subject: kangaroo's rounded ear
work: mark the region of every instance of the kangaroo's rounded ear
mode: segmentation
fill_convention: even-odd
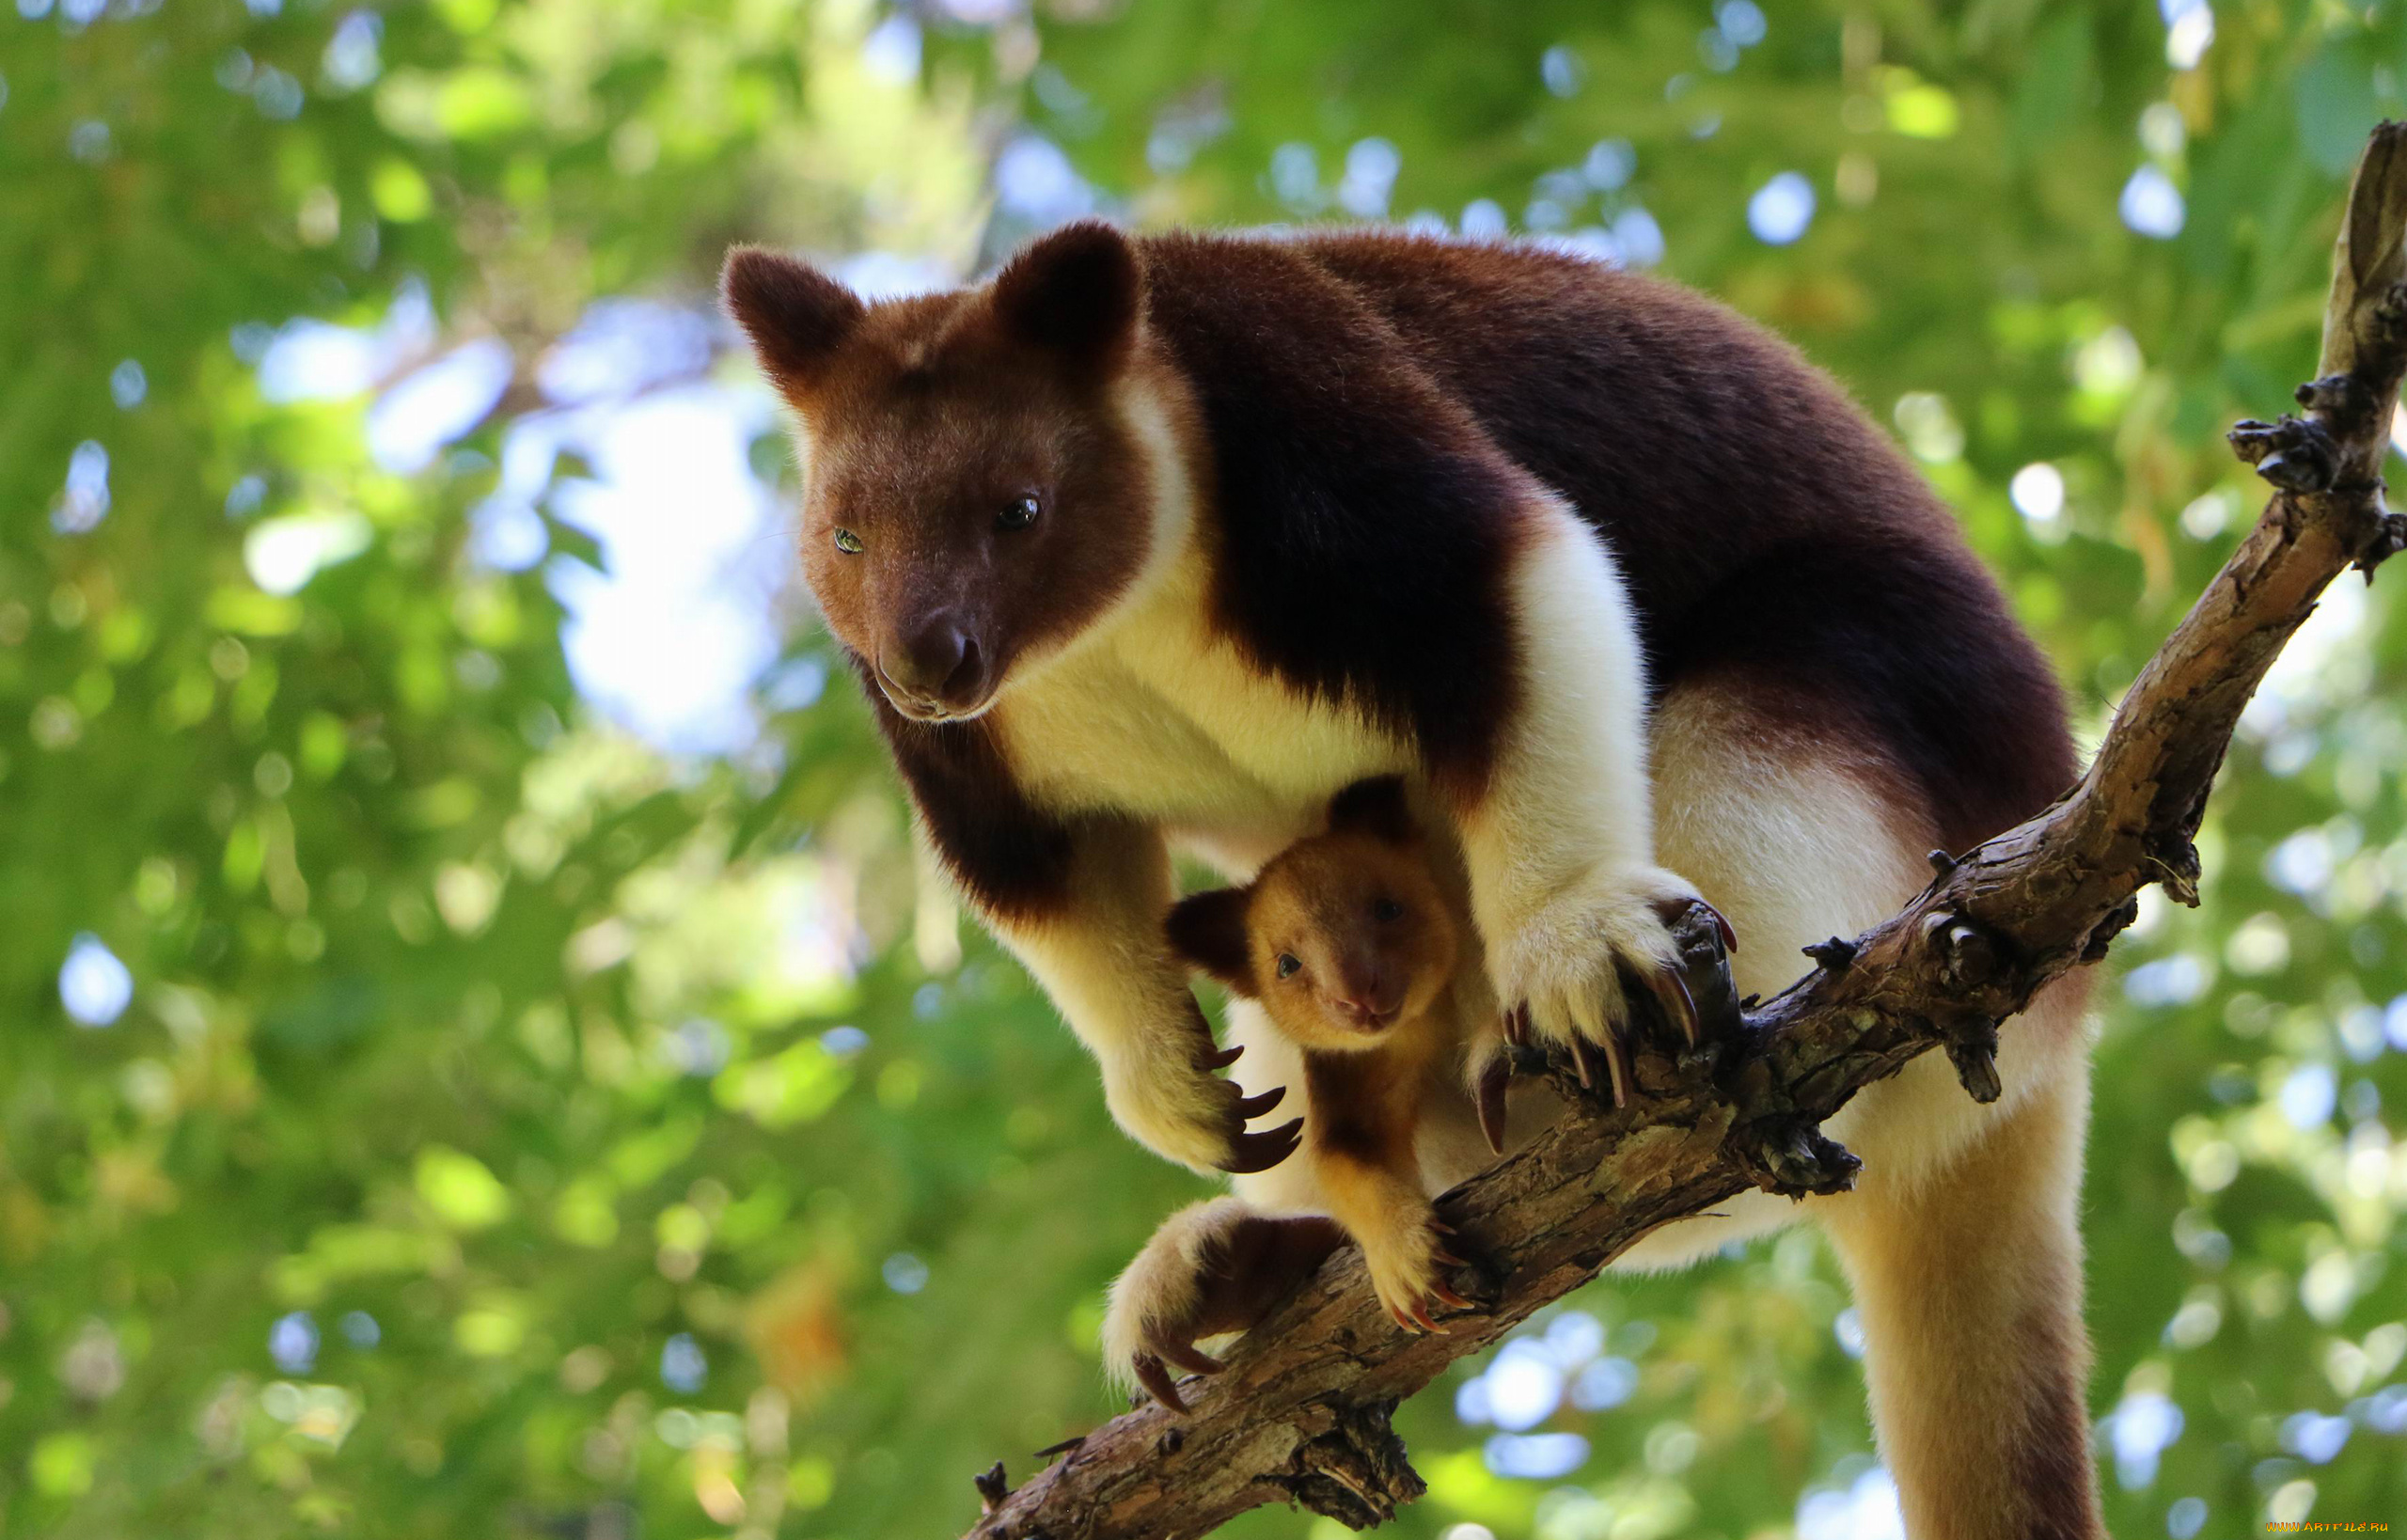
[[[1248,891],[1236,888],[1196,892],[1178,901],[1168,913],[1166,930],[1172,951],[1190,966],[1210,975],[1238,996],[1251,998],[1254,994],[1246,926]]]
[[[1329,812],[1330,833],[1360,833],[1396,844],[1411,843],[1420,833],[1408,807],[1403,778],[1392,775],[1363,779],[1342,790],[1331,801]]]
[[[1005,265],[995,281],[993,301],[997,317],[1008,335],[1078,365],[1109,370],[1122,360],[1133,339],[1142,305],[1143,281],[1135,248],[1122,232],[1100,220],[1084,220],[1060,228],[1027,246]]]
[[[832,355],[866,312],[861,301],[845,287],[811,266],[777,252],[755,246],[739,246],[729,252],[720,281],[723,306],[747,334],[760,361],[776,385],[790,390],[810,388],[822,376]]]

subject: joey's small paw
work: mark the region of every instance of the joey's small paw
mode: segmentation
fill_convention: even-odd
[[[1691,1045],[1702,1038],[1702,1019],[1685,985],[1683,953],[1671,921],[1704,903],[1685,880],[1657,867],[1600,869],[1568,887],[1520,922],[1497,951],[1496,978],[1501,998],[1525,1004],[1530,1036],[1568,1051],[1584,1086],[1607,1082],[1616,1106],[1628,1103],[1633,1088],[1628,1043],[1634,996],[1646,994]]]
[[[1432,1317],[1433,1308],[1440,1305],[1461,1310],[1477,1308],[1446,1283],[1441,1269],[1466,1264],[1447,1249],[1443,1241],[1454,1233],[1432,1217],[1424,1215],[1397,1225],[1384,1234],[1361,1237],[1367,1269],[1379,1301],[1397,1325],[1408,1332],[1445,1332],[1446,1328]]]
[[[1249,1122],[1273,1110],[1284,1099],[1283,1086],[1249,1095],[1241,1085],[1219,1074],[1235,1061],[1241,1048],[1214,1049],[1208,1040],[1185,1062],[1157,1055],[1129,1066],[1106,1069],[1106,1095],[1116,1122],[1135,1139],[1164,1156],[1201,1171],[1256,1172],[1282,1162],[1301,1142],[1301,1117],[1269,1128],[1248,1129]]]

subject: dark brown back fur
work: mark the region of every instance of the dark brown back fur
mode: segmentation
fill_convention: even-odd
[[[1514,529],[1506,519],[1464,517],[1465,505],[1494,507],[1508,483],[1491,453],[1458,447],[1464,415],[1517,466],[1558,492],[1606,535],[1631,591],[1658,696],[1702,670],[1738,668],[1803,730],[1884,751],[1924,794],[1943,840],[1960,850],[2037,810],[2073,778],[2073,755],[2054,679],[1935,495],[1841,391],[1783,342],[1708,300],[1650,278],[1542,250],[1345,230],[1288,242],[1173,234],[1141,241],[1157,334],[1200,384],[1229,547],[1227,617],[1275,668],[1319,685],[1331,671],[1380,679],[1417,725],[1434,722],[1473,774],[1495,722],[1512,708],[1512,667],[1487,648]]]

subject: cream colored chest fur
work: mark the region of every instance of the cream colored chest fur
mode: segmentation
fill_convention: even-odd
[[[1038,804],[1060,812],[1114,811],[1148,819],[1226,863],[1251,867],[1317,825],[1330,794],[1358,778],[1409,768],[1407,747],[1348,708],[1313,700],[1261,671],[1205,621],[1203,558],[1183,558],[1150,593],[1068,652],[1045,661],[1014,687],[993,716],[1017,779]]]

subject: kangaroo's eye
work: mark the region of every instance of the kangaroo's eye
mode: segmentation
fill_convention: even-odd
[[[1276,959],[1276,972],[1279,979],[1284,980],[1294,975],[1301,966],[1299,960],[1292,954],[1281,953]]]
[[[1009,502],[997,515],[997,526],[999,529],[1014,530],[1028,528],[1036,522],[1041,511],[1041,504],[1034,495],[1026,495]]]
[[[1392,899],[1384,897],[1376,901],[1372,906],[1372,914],[1375,920],[1381,922],[1392,922],[1402,918],[1404,913],[1403,906]]]
[[[838,550],[848,555],[861,554],[864,549],[863,543],[857,535],[846,528],[837,527],[833,533],[833,542]]]

